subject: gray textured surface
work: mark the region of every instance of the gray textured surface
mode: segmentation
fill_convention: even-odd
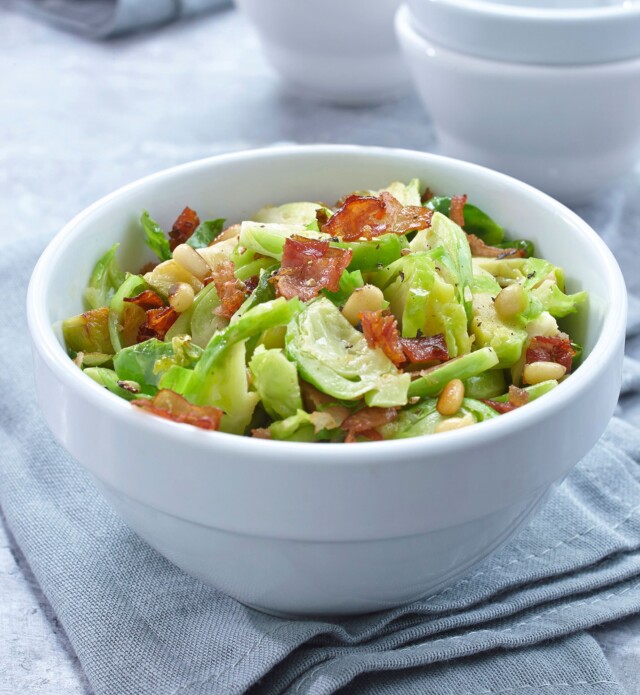
[[[218,152],[282,142],[348,142],[433,149],[433,136],[415,97],[367,110],[339,109],[306,103],[284,93],[261,60],[254,38],[234,12],[226,11],[151,33],[97,44],[55,31],[15,12],[16,3],[8,2],[0,10],[0,81],[2,97],[0,116],[0,235],[22,236],[46,230],[53,234],[64,222],[90,202],[118,186],[160,168]],[[0,695],[21,693],[66,694],[90,692],[64,634],[8,532],[0,526]],[[625,186],[579,211],[611,242],[628,251],[619,255],[630,287],[640,294],[637,260],[640,256],[640,177],[630,177]],[[621,682],[635,695],[640,694],[640,618],[633,618],[594,632]]]

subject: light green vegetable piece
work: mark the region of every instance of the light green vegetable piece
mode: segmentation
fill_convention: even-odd
[[[554,380],[547,380],[534,385],[524,387],[524,389],[529,395],[529,403],[547,393],[558,385],[558,381]],[[508,392],[492,399],[498,402],[509,402],[509,394]]]
[[[256,348],[250,361],[249,366],[253,379],[253,384],[267,413],[275,420],[286,418],[295,414],[298,410],[302,410],[302,398],[295,364],[288,360],[282,349],[266,349],[261,345]]]
[[[467,330],[467,315],[455,287],[444,279],[436,270],[436,261],[427,253],[413,253],[400,259],[384,269],[369,275],[369,281],[381,288],[393,314],[398,318],[403,337],[414,337],[418,335],[430,336],[443,333],[449,354],[451,358],[470,352],[471,343]]]
[[[263,223],[274,223],[288,225],[299,225],[306,226],[317,221],[316,214],[318,210],[324,210],[328,216],[332,215],[331,210],[318,203],[304,202],[295,202],[277,206],[265,206],[252,216],[252,221]]]
[[[276,326],[288,324],[296,314],[302,310],[303,304],[296,298],[289,300],[279,298],[258,305],[248,311],[234,323],[230,323],[225,329],[213,335],[195,368],[187,391],[184,395],[190,400],[199,396],[207,378],[218,364],[222,362],[232,346],[254,336],[258,336],[268,329]]]
[[[245,340],[229,346],[224,355],[224,360],[218,362],[204,376],[194,379],[194,372],[184,367],[174,366],[162,375],[159,384],[161,388],[169,388],[184,396],[197,405],[207,405],[217,407],[223,410],[220,431],[236,434],[244,434],[251,421],[259,396],[257,392],[249,390],[246,365],[246,351]]]
[[[206,220],[200,223],[196,229],[186,242],[190,246],[196,249],[208,247],[222,232],[224,229],[225,218],[219,218],[212,220]]]
[[[135,399],[148,397],[142,393],[135,393],[120,386],[118,376],[114,370],[101,367],[91,367],[84,370],[84,373],[97,383],[110,391],[116,395],[129,401]],[[136,386],[134,383],[132,386]]]
[[[475,345],[484,348],[488,347],[493,348],[498,357],[500,368],[508,368],[514,365],[520,358],[525,343],[528,338],[527,332],[516,319],[508,321],[501,318],[496,311],[494,301],[495,294],[476,292],[473,297],[471,331],[475,338]]]
[[[120,267],[115,255],[120,244],[114,244],[98,261],[95,266],[90,277],[89,284],[85,292],[85,301],[90,309],[96,309],[102,307],[108,306],[116,290],[125,281],[125,274]]]
[[[147,244],[155,254],[159,257],[162,262],[172,258],[172,254],[170,249],[169,242],[164,232],[157,222],[152,219],[146,209],[141,216],[141,222],[145,235],[145,239]]]
[[[437,396],[446,384],[453,379],[457,378],[463,380],[473,377],[497,366],[498,358],[494,350],[490,347],[485,347],[427,370],[421,377],[412,382],[409,391],[409,397],[417,396],[423,398]]]
[[[246,221],[241,223],[241,229],[239,237],[239,243],[241,247],[269,257],[281,260],[286,239],[293,236],[300,236],[315,239],[328,239],[329,235],[308,229],[303,225],[275,223],[260,223],[252,221]]]
[[[143,387],[148,385],[158,387],[162,373],[174,365],[185,367],[193,367],[202,354],[202,349],[192,344],[189,336],[179,336],[172,339],[170,343],[160,341],[156,339],[150,339],[120,350],[114,357],[114,367],[119,379],[136,381]]]
[[[126,308],[125,298],[136,296],[148,286],[145,281],[140,275],[127,275],[125,280],[115,293],[111,300],[109,307],[109,311],[108,326],[111,343],[115,352],[119,351],[123,347],[125,336],[123,335],[124,319]],[[134,311],[139,308],[133,305],[127,309]]]
[[[109,309],[102,307],[97,309],[93,309],[78,315],[65,319],[62,323],[62,331],[67,349],[76,352],[113,354],[114,350],[111,343],[109,325]]]
[[[471,287],[473,280],[472,257],[466,234],[460,227],[451,220],[440,213],[436,212],[433,216],[431,227],[418,233],[414,242],[420,235],[424,234],[436,262],[436,268],[447,281],[456,287],[459,302],[464,306],[469,319],[471,315],[471,304],[472,300]]]
[[[503,369],[491,369],[465,380],[465,393],[467,397],[479,400],[486,399],[492,399],[504,393],[506,386]]]
[[[437,399],[429,398],[412,407],[400,412],[396,421],[383,426],[379,430],[385,439],[400,439],[434,434],[436,427],[442,422],[450,418],[440,415],[436,408]],[[465,398],[458,412],[454,417],[463,417],[470,414],[476,423],[495,418],[500,416],[495,410],[475,399]]]
[[[381,350],[369,348],[363,334],[356,330],[342,315],[338,309],[327,298],[319,298],[305,306],[303,311],[296,315],[287,328],[285,343],[288,357],[295,362],[302,377],[322,391],[339,399],[354,400],[363,397],[368,405],[385,407],[400,406],[406,403],[410,378],[409,374],[400,374],[397,369]]]

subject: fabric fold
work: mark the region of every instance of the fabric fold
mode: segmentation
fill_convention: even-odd
[[[209,11],[229,4],[231,0],[19,0],[19,5],[31,14],[61,28],[95,38],[106,38],[167,23],[188,16]]]

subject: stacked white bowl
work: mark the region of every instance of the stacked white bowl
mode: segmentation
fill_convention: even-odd
[[[435,127],[443,153],[497,169],[528,182],[569,203],[582,202],[633,169],[640,161],[640,1],[632,0],[606,2],[594,0],[546,0],[529,7],[526,0],[486,2],[482,0],[407,0],[396,15],[396,31],[417,89]]]

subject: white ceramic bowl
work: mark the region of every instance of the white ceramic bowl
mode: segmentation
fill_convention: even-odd
[[[490,59],[538,64],[557,65],[594,64],[640,57],[640,2],[630,2],[586,7],[586,0],[582,0],[582,6],[561,7],[545,5],[525,6],[478,0],[406,0],[415,20],[415,27],[427,38],[458,51]]]
[[[28,296],[28,318],[34,349],[37,393],[46,421],[62,445],[90,472],[107,499],[137,533],[178,566],[245,603],[267,610],[291,614],[341,614],[373,611],[414,600],[454,580],[510,538],[539,506],[550,490],[598,440],[614,409],[619,391],[627,298],[620,270],[605,244],[579,217],[547,196],[511,178],[470,164],[418,152],[343,146],[311,146],[260,150],[216,157],[171,169],[126,186],[91,206],[68,224],[49,245],[33,273]],[[570,330],[586,346],[586,360],[573,375],[548,395],[509,415],[453,433],[373,444],[329,445],[268,441],[206,431],[160,419],[139,411],[84,376],[67,356],[55,324],[82,309],[82,293],[95,260],[115,241],[122,242],[122,261],[136,269],[147,257],[136,221],[145,207],[166,227],[186,203],[207,216],[241,220],[264,204],[306,199],[332,201],[352,189],[379,188],[392,180],[418,177],[437,192],[463,192],[517,235],[532,239],[542,255],[565,268],[569,290],[586,289],[591,294],[587,312]]]
[[[396,30],[416,87],[438,135],[442,153],[496,169],[521,179],[566,202],[581,202],[597,194],[615,179],[632,170],[640,158],[640,59],[590,66],[542,66],[487,60],[446,48],[420,35],[413,25],[413,18],[407,6],[402,6],[396,16]]]
[[[393,15],[402,0],[376,0],[374,11],[368,0],[235,0],[258,32],[265,56],[290,89],[301,96],[346,105],[360,105],[376,103],[401,96],[410,90],[410,81],[393,30]]]

